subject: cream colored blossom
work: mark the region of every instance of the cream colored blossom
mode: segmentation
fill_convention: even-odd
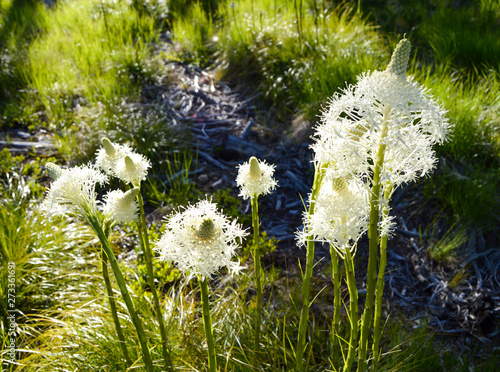
[[[155,250],[159,252],[160,259],[167,261],[173,261],[182,272],[208,277],[215,273],[222,267],[227,267],[230,272],[238,272],[241,268],[238,263],[231,260],[239,246],[238,242],[247,234],[235,221],[230,222],[227,217],[217,211],[217,206],[206,199],[194,205],[190,205],[181,212],[175,213],[168,217],[164,225],[165,230],[160,240],[156,242]]]
[[[113,143],[105,137],[101,139],[103,147],[99,149],[96,155],[96,165],[107,174],[111,176],[116,177],[116,169],[118,161],[122,159],[133,151],[126,145],[121,145]]]
[[[41,211],[47,215],[53,215],[76,214],[85,218],[97,216],[97,211],[95,187],[96,184],[104,184],[109,180],[107,176],[99,171],[92,165],[84,165],[66,169],[62,169],[50,166],[48,168],[49,173],[58,175],[50,187],[43,202],[40,207]]]
[[[314,215],[305,215],[305,226],[303,231],[299,232],[298,236],[299,244],[304,245],[308,239],[330,243],[343,258],[346,248],[354,252],[358,240],[367,229],[369,214],[369,206],[368,191],[361,181],[355,178],[348,180],[341,178],[334,178],[326,176],[322,184],[317,198],[315,204]]]
[[[386,146],[385,155],[381,178],[396,187],[429,173],[435,167],[436,161],[433,145],[441,143],[447,139],[450,125],[445,116],[445,110],[437,104],[428,91],[410,78],[405,76],[409,53],[409,43],[405,38],[396,50],[387,70],[365,73],[360,76],[356,85],[347,87],[342,93],[333,96],[327,109],[324,113],[320,125],[316,128],[315,142],[312,146],[316,163],[327,164],[336,171],[338,177],[362,175],[369,178],[373,173],[374,159],[381,144]]]
[[[237,184],[240,188],[240,195],[245,199],[267,194],[274,190],[277,185],[277,181],[273,177],[274,169],[274,165],[269,165],[264,161],[259,161],[256,157],[251,157],[249,161],[238,166],[238,174],[236,180]]]
[[[123,181],[127,183],[131,183],[136,186],[139,186],[141,181],[145,180],[148,173],[148,170],[151,166],[149,160],[142,155],[132,152],[131,152],[124,157],[118,160],[116,167],[116,176]]]
[[[139,188],[134,188],[124,192],[121,190],[115,190],[108,192],[106,196],[104,197],[105,201],[103,212],[106,217],[114,220],[118,223],[124,223],[128,221],[137,221],[138,217],[138,205],[135,199],[140,191]]]

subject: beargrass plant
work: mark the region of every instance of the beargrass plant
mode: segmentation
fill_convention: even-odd
[[[381,308],[386,258],[387,240],[393,229],[389,203],[394,189],[404,184],[426,175],[435,167],[436,159],[432,145],[446,141],[450,125],[444,116],[445,112],[421,86],[406,75],[410,53],[410,42],[404,37],[397,46],[386,71],[361,74],[356,84],[333,96],[320,124],[316,130],[316,142],[313,146],[316,175],[309,201],[309,209],[305,216],[305,228],[299,235],[299,242],[307,246],[306,270],[304,274],[302,307],[297,348],[296,370],[302,371],[306,329],[309,315],[309,288],[312,272],[315,241],[326,242],[334,246],[335,250],[345,261],[349,291],[351,298],[351,332],[348,355],[343,370],[348,371],[352,369],[354,354],[357,350],[358,371],[365,371],[368,357],[369,332],[373,323],[373,367],[377,368],[380,352],[379,348]],[[369,251],[367,279],[367,293],[361,324],[359,342],[357,332],[357,302],[351,256],[355,252],[358,239],[367,230],[369,240]],[[324,203],[321,197],[322,192],[333,194]]]
[[[256,366],[256,362],[260,347],[260,339],[261,319],[263,295],[262,293],[263,279],[264,280],[261,263],[261,253],[260,251],[261,245],[259,241],[260,233],[260,229],[258,207],[258,196],[267,194],[276,187],[277,181],[273,178],[274,166],[261,162],[256,157],[251,157],[249,161],[239,166],[238,174],[236,181],[240,189],[240,195],[245,199],[250,198],[251,202],[253,237],[253,245],[254,243],[253,253],[255,277],[255,282],[257,294],[257,304],[255,309],[256,315],[255,328],[254,361],[254,366]]]
[[[173,261],[184,274],[197,276],[201,291],[203,309],[202,313],[208,351],[208,364],[210,372],[217,372],[217,359],[210,311],[208,279],[222,267],[226,267],[230,273],[237,273],[241,268],[237,262],[232,261],[236,249],[246,233],[237,223],[229,221],[226,216],[217,211],[217,206],[208,200],[203,200],[195,205],[189,206],[182,212],[174,213],[167,219],[164,232],[161,238],[156,244],[156,249],[160,254],[160,258],[166,261]]]
[[[137,220],[137,207],[135,199],[139,194],[139,188],[135,187],[125,192],[118,190],[109,192],[106,196],[106,204],[104,208],[104,216],[98,211],[95,190],[96,184],[105,184],[108,180],[108,176],[103,173],[94,165],[79,166],[68,169],[63,169],[52,163],[48,163],[45,168],[54,180],[41,207],[46,216],[72,214],[83,218],[92,228],[97,235],[102,244],[103,252],[110,264],[130,316],[135,327],[141,348],[146,369],[152,372],[153,366],[141,321],[138,316],[117,260],[112,250],[108,237],[111,225],[116,222],[123,222],[129,220]],[[98,153],[97,162],[100,168],[109,173],[118,177],[123,181],[138,186],[147,173],[149,162],[142,155],[134,153],[127,147],[122,146],[117,149],[108,140],[103,139],[104,149]],[[103,259],[103,276],[107,289],[116,329],[125,359],[130,362],[116,311],[107,271],[107,264]],[[165,330],[161,328],[166,366],[170,366],[170,360],[166,347]],[[159,305],[155,305],[161,320]],[[164,325],[160,320],[159,325]],[[159,299],[155,298],[157,304]]]

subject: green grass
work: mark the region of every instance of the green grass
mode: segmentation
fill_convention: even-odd
[[[438,149],[438,153],[441,157],[441,162],[436,173],[426,186],[427,195],[438,200],[453,222],[459,222],[481,230],[489,230],[499,238],[495,230],[500,220],[500,196],[498,192],[500,184],[500,142],[499,138],[500,120],[500,98],[495,92],[500,91],[500,74],[494,70],[482,77],[474,77],[465,72],[454,72],[448,65],[430,73],[431,69],[415,70],[417,80],[422,82],[443,104],[448,111],[448,116],[454,125],[451,140]]]
[[[268,107],[272,107],[277,119],[286,122],[299,113],[305,113],[307,120],[314,121],[322,105],[337,89],[355,81],[355,77],[363,71],[378,68],[387,56],[382,39],[370,24],[355,15],[351,7],[315,2],[274,1],[268,0],[258,1],[245,0],[232,3],[220,2],[217,20],[212,23],[199,6],[194,6],[189,13],[172,22],[173,39],[180,44],[179,59],[217,67],[221,77],[234,80],[247,89],[254,89],[261,93]]]
[[[483,72],[491,68],[498,71],[500,67],[500,41],[496,35],[500,13],[500,7],[498,2],[492,0],[476,1],[472,7],[462,7],[451,12],[447,6],[441,6],[432,15],[425,20],[418,31],[420,39],[426,39],[432,49],[434,59],[436,64],[452,63],[460,68],[466,68],[470,71]]]

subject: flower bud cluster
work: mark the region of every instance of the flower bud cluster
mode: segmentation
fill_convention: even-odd
[[[135,199],[139,192],[140,181],[145,180],[150,163],[145,157],[132,151],[128,146],[113,143],[106,138],[102,138],[103,147],[96,153],[96,164],[75,167],[67,169],[61,169],[58,165],[51,163],[46,164],[47,172],[54,180],[41,207],[42,211],[47,215],[64,214],[70,213],[79,215],[85,218],[98,216],[98,212],[95,188],[96,184],[105,184],[108,180],[108,176],[118,177],[124,182],[133,184],[134,188],[126,192],[119,190],[110,191],[104,198],[103,212],[106,219],[111,219],[119,223],[137,220],[138,205]]]
[[[93,165],[87,165],[79,166],[67,169],[62,169],[58,166],[52,163],[47,163],[46,168],[48,172],[54,180],[49,189],[43,202],[39,209],[46,215],[55,215],[76,214],[86,218],[98,216],[95,188],[96,184],[104,184],[108,181],[108,177],[102,173]]]
[[[115,190],[108,192],[106,196],[104,197],[105,203],[103,211],[104,215],[109,219],[113,219],[118,223],[124,223],[128,221],[137,221],[138,217],[138,206],[135,198],[140,192],[139,188],[136,187],[125,192],[121,190]]]
[[[127,145],[112,144],[106,137],[101,140],[103,147],[97,151],[96,162],[97,166],[110,176],[116,177],[127,183],[131,183],[135,186],[139,186],[141,181],[145,180],[149,169],[151,166],[150,162],[143,155],[133,152]]]

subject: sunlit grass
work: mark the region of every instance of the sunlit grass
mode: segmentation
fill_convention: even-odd
[[[268,105],[274,108],[280,120],[288,120],[299,112],[304,113],[308,120],[314,121],[322,104],[340,87],[345,87],[345,82],[352,83],[361,71],[375,69],[385,62],[385,49],[382,40],[371,25],[357,16],[352,9],[344,5],[332,6],[326,3],[263,0],[259,1],[242,0],[228,4],[221,2],[219,8],[219,17],[212,23],[199,6],[194,6],[189,14],[174,21],[172,25],[175,41],[180,43],[179,59],[190,57],[192,61],[217,67],[223,78],[236,80],[248,89],[255,89],[262,93]]]
[[[424,83],[441,102],[448,111],[448,116],[454,125],[451,140],[438,149],[441,159],[437,174],[427,184],[426,190],[429,196],[437,198],[453,222],[459,222],[481,230],[494,230],[500,221],[500,201],[498,193],[500,182],[500,143],[499,139],[500,117],[500,98],[495,92],[500,91],[500,80],[497,72],[491,71],[483,77],[472,77],[464,72],[455,72],[450,68],[445,66],[431,73],[430,68],[415,72],[418,80]]]
[[[84,100],[93,103],[101,101],[115,102],[116,98],[137,94],[137,85],[148,78],[146,60],[150,54],[149,46],[157,37],[154,20],[140,15],[124,1],[115,2],[84,0],[58,4],[50,13],[50,19],[40,36],[35,39],[29,49],[28,55],[30,62],[26,72],[26,79],[38,92],[39,97],[45,107],[49,120],[64,118],[66,110],[71,110],[75,104],[85,104]]]
[[[500,41],[496,35],[500,13],[499,2],[492,0],[476,1],[474,5],[461,7],[452,11],[446,6],[439,6],[432,16],[422,20],[423,24],[416,33],[431,46],[435,62],[440,65],[450,63],[462,68],[466,68],[473,72],[483,72],[489,68],[500,69]]]

